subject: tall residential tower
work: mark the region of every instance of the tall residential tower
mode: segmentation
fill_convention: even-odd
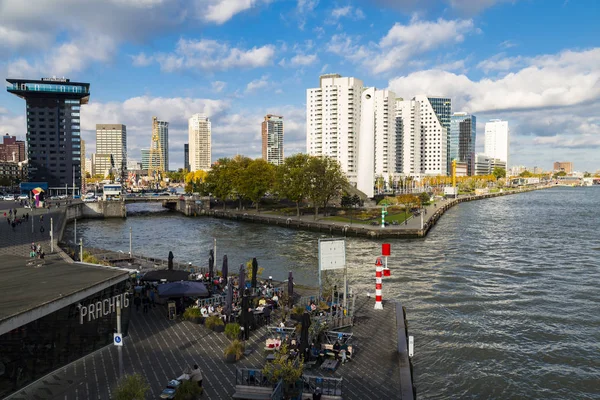
[[[492,158],[498,159],[506,163],[507,168],[509,168],[509,131],[508,122],[497,119],[493,119],[485,124],[485,131],[484,154]]]
[[[209,170],[211,167],[211,159],[212,155],[211,144],[211,123],[208,117],[202,114],[195,114],[188,120],[189,142],[189,159],[190,171],[193,172],[197,170]]]
[[[284,158],[284,136],[283,117],[269,114],[264,117],[261,128],[262,140],[262,158],[266,161],[275,165],[282,165]]]
[[[467,175],[475,175],[475,156],[476,134],[476,117],[463,112],[457,112],[452,115],[449,139],[450,145],[450,161],[456,160],[467,164]]]
[[[126,126],[122,124],[96,124],[96,171],[106,176],[112,172],[115,178],[126,178],[127,154],[127,139]]]

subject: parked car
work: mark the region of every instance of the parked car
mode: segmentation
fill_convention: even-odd
[[[17,198],[20,200],[28,200],[29,198],[30,197],[26,194],[22,194]]]
[[[5,201],[14,201],[16,196],[8,194],[10,195],[5,195],[4,198]]]
[[[83,199],[83,202],[87,203],[92,202],[96,202],[99,200],[95,197],[87,197]]]

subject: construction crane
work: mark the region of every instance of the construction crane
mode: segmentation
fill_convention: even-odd
[[[456,170],[457,160],[455,159],[453,159],[451,164],[452,168],[451,167],[452,177],[452,182],[453,190],[455,198],[457,198],[456,176]]]
[[[162,147],[160,137],[160,130],[158,121],[157,117],[153,116],[152,119],[152,133],[150,150],[149,155],[149,162],[148,175],[153,178],[157,184],[157,189],[164,176],[164,163]]]

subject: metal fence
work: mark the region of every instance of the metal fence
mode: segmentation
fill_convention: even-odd
[[[198,299],[198,301],[199,307],[212,305],[215,306],[223,304],[225,304],[226,300],[226,296],[222,295],[218,295],[220,296],[215,296],[208,298],[202,299]]]
[[[305,373],[302,377],[303,383],[303,393],[314,393],[318,388],[322,395],[329,396],[333,396],[337,397],[342,398],[342,394],[343,378],[326,377],[307,375]]]
[[[242,368],[236,368],[236,378],[235,385],[249,386],[268,387],[274,387],[267,378],[267,377],[263,375],[262,370],[258,369]]]

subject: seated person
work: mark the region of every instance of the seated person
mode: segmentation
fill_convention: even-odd
[[[310,306],[310,310],[314,312],[315,311],[317,310],[317,307],[315,303],[313,302],[311,302]]]
[[[211,305],[213,304],[209,305],[208,309],[208,313],[211,314],[213,314],[215,311],[215,309],[213,305]]]
[[[341,346],[338,340],[337,339],[333,346],[333,350],[336,355],[338,354],[341,348]]]
[[[204,317],[208,317],[208,310],[205,305],[203,305],[200,310],[202,316]]]
[[[264,296],[262,296],[258,303],[258,306],[263,306],[263,308],[266,304],[266,300]]]
[[[316,360],[319,356],[320,352],[318,348],[315,346],[314,341],[311,345],[310,349],[309,358],[312,360]]]

